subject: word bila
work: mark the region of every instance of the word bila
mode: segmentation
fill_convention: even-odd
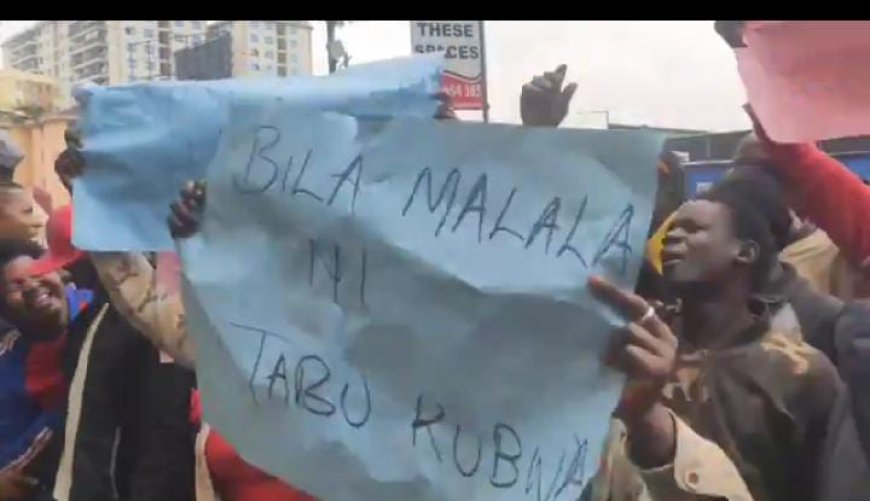
[[[516,186],[505,196],[494,203],[490,197],[487,173],[481,173],[473,181],[464,196],[462,173],[458,168],[451,169],[438,187],[432,167],[425,167],[420,170],[401,210],[402,216],[407,216],[417,200],[425,196],[425,207],[432,214],[441,213],[433,233],[437,238],[446,227],[454,234],[463,224],[475,224],[478,243],[505,237],[519,241],[525,249],[530,249],[537,241],[542,240],[545,255],[555,248],[555,258],[571,255],[585,268],[595,266],[614,249],[620,251],[619,273],[624,275],[631,255],[630,230],[635,207],[629,202],[616,219],[592,255],[583,256],[574,243],[587,206],[588,196],[584,196],[567,232],[559,223],[562,201],[560,196],[553,196],[533,221],[519,226],[511,216],[510,210],[518,190]],[[305,177],[315,150],[309,149],[299,163],[294,156],[284,159],[276,159],[273,151],[279,144],[282,136],[281,129],[271,126],[262,126],[257,129],[248,159],[241,173],[234,173],[233,184],[238,193],[261,194],[273,189],[294,196],[305,196],[331,207],[343,190],[350,193],[350,211],[354,214],[361,191],[360,183],[365,165],[363,154],[358,154],[342,170],[328,173],[335,180],[330,191],[318,193],[305,183]]]
[[[451,422],[452,415],[447,408],[430,395],[420,392],[415,403],[408,406],[408,428],[396,428],[395,433],[407,433],[410,446],[457,473],[463,478],[483,478],[494,489],[523,489],[523,494],[537,501],[554,501],[558,499],[577,499],[586,482],[588,441],[575,436],[566,442],[558,456],[545,453],[539,446],[531,447],[514,426],[496,419],[489,433],[477,434]],[[259,339],[259,349],[249,377],[249,387],[254,405],[262,405],[265,399],[308,414],[330,420],[338,426],[347,426],[365,433],[367,424],[378,414],[373,404],[372,389],[364,375],[352,380],[341,377],[321,355],[296,352],[293,356],[283,349],[294,345],[287,336],[252,325],[230,323],[241,335],[256,335]],[[264,353],[278,356],[268,363]]]

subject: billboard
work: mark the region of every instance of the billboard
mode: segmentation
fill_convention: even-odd
[[[485,58],[483,36],[483,21],[411,21],[411,31],[412,49],[414,53],[443,52],[445,57],[445,65],[443,89],[451,97],[454,108],[460,110],[476,110],[484,108],[486,97]]]

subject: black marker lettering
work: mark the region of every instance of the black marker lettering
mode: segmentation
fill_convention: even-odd
[[[338,180],[328,201],[328,205],[332,205],[341,187],[350,178],[351,174],[355,173],[355,177],[353,183],[353,193],[351,201],[351,213],[355,215],[355,206],[360,189],[360,181],[363,163],[362,162],[362,155],[357,155],[343,172],[334,175]]]
[[[432,213],[446,200],[444,212],[435,232],[435,236],[439,235],[455,202],[458,191],[458,187],[461,177],[460,172],[455,167],[450,171],[441,187],[437,198],[433,204],[432,181],[432,171],[430,167],[426,167],[419,174],[415,182],[413,190],[406,203],[402,212],[403,217],[406,216],[414,200],[421,183],[426,180],[426,198],[428,210]],[[450,189],[449,198],[446,198],[448,193],[448,189]]]
[[[525,245],[527,249],[532,245],[540,232],[544,229],[548,229],[547,237],[545,247],[545,254],[548,254],[554,232],[558,229],[557,220],[561,205],[561,201],[560,197],[554,197],[545,208],[531,229]]]
[[[585,466],[588,444],[587,440],[580,441],[575,434],[575,441],[577,448],[575,453],[570,463],[565,476],[560,487],[556,493],[554,499],[558,498],[559,496],[567,487],[572,486],[583,487],[585,479]]]
[[[255,389],[255,381],[256,377],[262,357],[266,340],[267,334],[265,330],[233,323],[232,325],[239,328],[256,332],[260,334],[260,342],[257,354],[249,380],[249,387],[253,400],[256,404],[260,403],[257,397]]]
[[[508,425],[501,423],[495,425],[493,434],[494,446],[494,455],[493,470],[490,479],[490,483],[493,487],[500,488],[509,488],[516,484],[519,474],[517,463],[522,454],[522,446],[520,438],[514,429]],[[499,466],[501,462],[505,462],[509,464],[513,472],[512,476],[506,480],[499,480]],[[507,452],[503,447],[503,437],[508,436],[516,444],[512,447],[517,452]]]
[[[545,498],[545,500],[549,500],[553,495],[561,475],[561,473],[564,467],[565,456],[565,452],[562,451],[558,465],[557,469],[553,476]]]
[[[245,168],[245,172],[243,178],[236,173],[233,177],[233,184],[238,192],[246,194],[257,194],[265,192],[275,181],[278,175],[278,166],[275,161],[265,155],[266,152],[271,149],[280,141],[281,135],[280,130],[275,127],[269,126],[262,126],[256,130],[249,158]],[[271,172],[264,177],[268,180],[259,186],[253,184],[252,178],[256,160],[260,159],[262,162],[255,165],[263,165],[263,161],[271,167]],[[271,139],[263,139],[261,135],[271,136]]]
[[[301,358],[296,366],[295,373],[295,403],[301,407],[316,415],[331,416],[336,410],[335,405],[326,398],[314,392],[328,381],[331,376],[331,371],[325,362],[318,355],[308,355]],[[306,385],[306,365],[320,368],[321,377],[312,383]]]
[[[624,275],[626,271],[629,256],[632,252],[630,241],[630,227],[634,212],[634,208],[632,204],[628,204],[605,238],[597,251],[593,260],[593,265],[596,265],[603,256],[614,246],[618,249],[622,251],[620,274]]]
[[[416,410],[414,419],[412,423],[412,445],[416,446],[417,430],[424,426],[429,435],[431,446],[439,463],[442,462],[442,458],[441,453],[437,446],[434,435],[430,426],[441,421],[445,418],[445,411],[443,405],[437,404],[438,409],[434,416],[426,417],[422,417],[423,395],[419,394],[417,401]]]
[[[361,419],[355,421],[350,418],[348,413],[346,401],[349,390],[349,384],[345,384],[341,393],[340,402],[341,410],[346,422],[353,428],[359,428],[366,424],[370,418],[372,410],[372,405],[370,389],[366,379],[363,376],[362,381],[365,395],[366,409]]]
[[[524,241],[524,237],[518,232],[506,226],[502,226],[502,223],[517,191],[517,188],[513,188],[510,193],[503,207],[489,236],[491,241],[497,233],[504,232],[517,238],[522,242]]]
[[[323,202],[322,197],[304,188],[300,188],[301,181],[307,169],[313,150],[309,149],[306,154],[305,158],[295,179],[291,194],[294,195],[300,194],[305,194],[318,201]]]
[[[467,477],[471,477],[478,471],[482,457],[482,441],[480,437],[477,437],[477,455],[474,463],[470,470],[464,469],[459,459],[459,455],[458,451],[459,447],[459,438],[461,431],[461,426],[457,424],[456,427],[453,442],[453,459],[456,467],[462,476]]]
[[[359,294],[360,304],[362,308],[366,308],[366,293],[365,295],[367,280],[367,250],[363,248],[361,259],[361,270],[360,287]]]
[[[451,230],[455,232],[468,213],[475,212],[478,214],[478,224],[477,241],[481,242],[483,224],[486,211],[487,185],[487,176],[485,173],[480,175],[470,191],[466,202],[458,216],[456,221]]]
[[[557,258],[561,257],[563,253],[567,251],[572,253],[581,262],[584,267],[588,267],[587,263],[580,253],[571,243],[579,224],[583,217],[588,200],[588,196],[584,196],[577,213],[577,215],[571,229],[568,234],[565,241],[558,251],[556,256]]]
[[[291,172],[294,160],[294,156],[290,156],[287,163],[283,177],[282,176],[281,191],[282,193],[286,192],[288,179]]]
[[[309,239],[309,284],[312,288],[314,285],[316,262],[320,261],[330,280],[332,285],[333,302],[338,303],[339,285],[342,279],[341,260],[341,248],[337,245],[333,245],[332,262],[332,268],[325,260],[321,258],[318,248],[318,242],[314,239]]]
[[[269,380],[268,393],[268,397],[269,399],[273,398],[273,389],[276,381],[279,379],[283,380],[284,398],[285,404],[289,404],[289,399],[290,393],[288,379],[286,373],[286,362],[284,354],[282,352],[277,360],[272,372],[267,378]]]
[[[533,487],[533,480],[537,487],[537,493],[536,500],[541,501],[542,464],[542,460],[539,451],[539,447],[536,447],[531,458],[527,474],[526,485],[524,490],[525,494],[529,494]],[[532,478],[534,473],[536,477]]]

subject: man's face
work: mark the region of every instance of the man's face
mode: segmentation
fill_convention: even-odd
[[[34,208],[34,201],[28,192],[18,189],[0,193],[0,238],[20,240],[32,240],[38,237],[44,225]]]
[[[58,273],[52,272],[39,276],[35,276],[29,271],[34,259],[28,256],[20,256],[7,264],[2,271],[4,302],[4,314],[14,325],[43,326],[61,325],[66,322],[67,314],[67,306],[63,284]]]
[[[735,271],[736,259],[741,250],[742,242],[735,238],[728,208],[718,203],[705,200],[695,200],[684,203],[678,210],[674,220],[664,240],[664,246],[661,254],[664,278],[673,286],[687,286],[709,284],[722,282]]]

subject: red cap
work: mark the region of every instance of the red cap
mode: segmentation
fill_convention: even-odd
[[[48,220],[46,227],[46,234],[48,245],[48,250],[44,256],[34,262],[31,267],[31,272],[36,275],[40,275],[59,270],[72,264],[85,256],[85,252],[78,249],[72,244],[72,206],[68,204],[59,208],[52,213]]]

